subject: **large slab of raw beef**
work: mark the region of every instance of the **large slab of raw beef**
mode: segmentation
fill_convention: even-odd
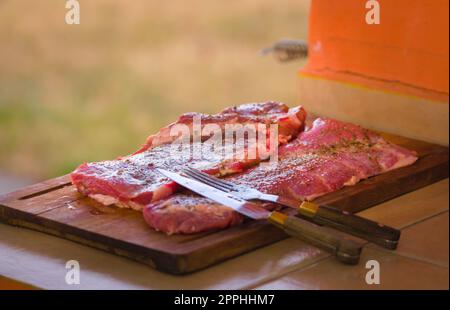
[[[279,143],[285,143],[298,135],[304,128],[306,114],[303,108],[299,107],[289,109],[285,104],[274,102],[246,104],[240,106],[229,108],[215,115],[209,115],[197,113],[190,113],[182,115],[176,122],[162,129],[156,134],[149,137],[141,149],[131,155],[114,160],[82,164],[71,175],[72,182],[82,194],[86,195],[106,205],[114,204],[118,206],[140,210],[143,206],[172,194],[178,186],[159,174],[154,168],[165,167],[173,171],[178,171],[188,165],[216,175],[223,175],[240,172],[253,165],[258,163],[267,156],[257,152],[256,156],[231,157],[225,143],[221,144],[215,148],[204,147],[206,142],[201,130],[209,124],[214,124],[221,129],[230,124],[251,125],[261,125],[268,129],[272,125],[277,125]],[[188,148],[181,148],[174,154],[174,142],[179,136],[170,133],[178,125],[186,125],[189,130],[188,134],[194,133],[195,119],[201,119],[199,140],[189,136]],[[244,143],[242,153],[247,150]]]
[[[388,142],[378,135],[359,126],[330,119],[316,119],[311,128],[299,134],[296,139],[280,147],[277,165],[256,166],[236,175],[226,178],[231,181],[251,186],[267,193],[282,195],[301,200],[309,200],[337,190],[345,186],[351,186],[363,179],[414,163],[417,159],[416,153]],[[144,216],[148,224],[155,229],[171,234],[176,233],[186,234],[224,228],[241,223],[243,218],[235,212],[208,199],[191,194],[177,194],[170,197],[144,207]]]
[[[262,124],[267,125],[274,124],[278,124],[278,129],[279,139],[281,144],[285,143],[297,135],[303,129],[306,116],[305,110],[300,106],[289,109],[285,104],[271,101],[269,102],[244,104],[228,108],[217,114],[211,115],[193,112],[194,113],[186,113],[179,117],[177,121],[161,129],[157,134],[149,136],[145,144],[136,153],[142,152],[150,148],[164,144],[171,143],[176,137],[170,135],[170,130],[180,124],[186,125],[191,129],[190,132],[193,132],[193,121],[196,117],[201,119],[202,127],[211,124],[217,125],[223,130],[226,125],[235,124],[239,124],[243,125],[250,124]]]

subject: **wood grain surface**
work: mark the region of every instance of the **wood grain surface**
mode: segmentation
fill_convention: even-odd
[[[286,234],[277,228],[265,222],[247,221],[243,225],[225,230],[191,235],[174,235],[170,236],[154,231],[147,226],[140,212],[108,206],[103,206],[90,199],[79,194],[70,181],[69,176],[62,176],[0,196],[0,220],[6,223],[31,229],[50,234],[135,260],[165,272],[176,274],[184,274],[196,271],[225,260],[286,238]],[[359,211],[448,177],[448,148],[419,141],[386,134],[381,135],[395,143],[417,151],[420,158],[414,165],[396,170],[368,179],[357,184],[319,198],[316,202],[330,205],[352,212]]]

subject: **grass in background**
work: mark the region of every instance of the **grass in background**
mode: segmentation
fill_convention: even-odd
[[[63,0],[2,0],[0,4],[0,170],[39,179],[57,176],[71,171],[81,162],[108,159],[133,152],[150,135],[186,111],[216,112],[227,106],[247,102],[277,100],[296,105],[296,73],[302,63],[279,64],[273,59],[256,55],[258,50],[281,38],[306,38],[309,0],[255,0],[201,1],[97,0],[93,1],[81,0],[81,25],[64,24],[65,9]]]

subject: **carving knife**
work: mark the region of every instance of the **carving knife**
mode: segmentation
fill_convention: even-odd
[[[287,215],[277,211],[269,211],[255,203],[247,201],[203,183],[163,169],[156,169],[163,175],[186,188],[200,195],[210,199],[225,206],[229,207],[243,215],[255,220],[266,220],[270,223],[284,230],[287,234],[312,244],[333,254],[340,261],[347,264],[357,264],[359,261],[362,244],[350,239],[344,234],[326,227],[322,227],[299,218]]]
[[[256,199],[275,203],[295,209],[301,217],[320,225],[325,225],[341,231],[358,237],[392,250],[396,249],[402,232],[396,229],[344,211],[325,205],[318,205],[312,202],[306,201],[300,201],[286,197],[261,192],[254,188],[220,179],[213,176],[192,168],[183,169],[187,176],[194,179],[212,186],[218,189],[232,194],[237,197],[247,200],[251,200]]]

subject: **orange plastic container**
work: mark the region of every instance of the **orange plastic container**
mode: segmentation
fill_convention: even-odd
[[[449,87],[449,0],[379,0],[380,12],[380,24],[366,24],[366,15],[369,10],[366,6],[366,0],[312,0],[310,18],[309,48],[310,52],[307,65],[299,72],[303,75],[311,75],[323,78],[362,85],[372,88],[402,93],[448,103]]]

